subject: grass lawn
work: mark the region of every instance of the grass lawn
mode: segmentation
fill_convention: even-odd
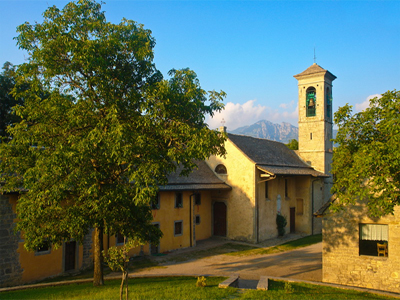
[[[322,242],[322,233],[317,235],[313,235],[302,238],[285,243],[280,245],[267,248],[255,248],[257,249],[252,248],[234,252],[226,253],[228,255],[237,256],[260,255],[270,254],[288,251],[304,247],[321,242]]]
[[[219,289],[217,285],[225,279],[218,277],[207,277],[207,286],[203,288],[196,287],[197,278],[193,277],[161,277],[159,278],[135,278],[129,280],[129,299],[241,299],[395,299],[372,294],[359,292],[325,287],[294,283],[289,284],[279,281],[270,281],[269,287],[271,289],[267,291],[245,290],[240,290],[235,288]],[[106,281],[106,285],[102,287],[93,287],[91,283],[42,288],[0,293],[0,299],[119,299],[119,289],[120,281],[115,280],[111,281]]]

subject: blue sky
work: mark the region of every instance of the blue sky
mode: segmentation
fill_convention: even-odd
[[[288,122],[297,125],[297,81],[292,76],[306,70],[314,61],[314,46],[316,53],[316,63],[337,76],[333,89],[334,110],[349,102],[357,111],[363,109],[368,98],[386,91],[400,88],[400,1],[189,1],[126,1],[106,0],[103,6],[108,21],[118,23],[123,17],[136,21],[152,31],[157,43],[155,49],[155,64],[167,78],[167,70],[189,67],[196,72],[203,88],[207,90],[224,90],[227,94],[225,111],[208,120],[211,128],[219,127],[223,117],[229,130],[264,119],[277,123]],[[0,64],[9,61],[14,64],[22,64],[26,55],[17,48],[15,41],[16,27],[25,22],[41,22],[43,12],[48,6],[55,5],[61,8],[69,1],[38,1],[0,0]]]

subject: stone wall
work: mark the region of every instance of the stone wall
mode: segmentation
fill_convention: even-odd
[[[93,267],[93,256],[92,252],[93,242],[93,229],[89,231],[89,232],[84,238],[83,242],[82,240],[83,248],[82,265],[81,269],[85,269]]]
[[[19,253],[17,252],[18,246],[19,236],[14,233],[14,229],[15,225],[14,220],[17,215],[13,212],[11,199],[9,198],[13,196],[0,195],[0,287],[11,286],[17,284],[21,279],[23,270],[20,265],[19,258]]]
[[[323,224],[323,281],[331,283],[369,288],[400,293],[400,211],[399,207],[395,207],[395,214],[377,219],[368,218],[365,204],[359,202],[358,204],[346,207],[346,209],[337,213],[329,213],[324,217]],[[359,223],[366,224],[387,224],[389,232],[388,251],[388,257],[378,256],[359,255]]]

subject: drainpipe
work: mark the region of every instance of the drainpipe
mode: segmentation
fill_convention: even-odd
[[[314,179],[312,182],[312,189],[311,194],[312,198],[311,213],[311,235],[315,234],[314,233],[314,215],[313,217],[314,209],[314,182],[319,181],[319,179]]]
[[[258,184],[262,182],[270,181],[276,179],[276,176],[274,175],[269,178],[257,181],[257,178],[256,181],[256,188],[255,197],[256,215],[256,243],[259,243],[259,193]]]
[[[189,219],[190,237],[190,247],[193,247],[193,233],[192,231],[194,230],[193,225],[192,206],[193,197],[195,193],[194,192],[190,195],[189,200]]]

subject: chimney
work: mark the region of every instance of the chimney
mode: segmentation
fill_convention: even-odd
[[[226,131],[227,127],[225,126],[220,126],[219,129],[220,132],[225,133],[226,133]]]

